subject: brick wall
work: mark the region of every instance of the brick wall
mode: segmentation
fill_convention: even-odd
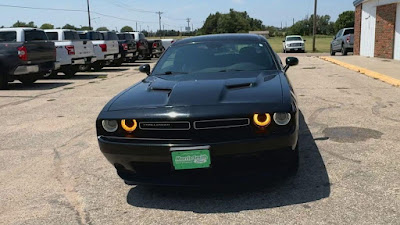
[[[355,15],[354,40],[354,54],[356,55],[360,55],[360,49],[361,31],[362,11],[362,4],[358,4],[360,5],[356,6]]]
[[[393,59],[394,55],[394,48],[395,28],[396,18],[397,4],[393,3],[395,4],[390,4],[379,6],[377,8],[376,22],[375,41],[375,57]]]

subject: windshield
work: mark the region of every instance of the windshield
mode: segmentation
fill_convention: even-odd
[[[23,33],[25,33],[25,41],[37,41],[48,40],[48,38],[45,32],[44,31],[34,30],[27,30]]]
[[[302,38],[300,37],[287,37],[286,41],[302,41]]]
[[[213,73],[218,72],[241,71],[271,70],[275,70],[276,66],[268,48],[267,43],[249,42],[208,42],[204,43],[200,43],[180,45],[170,47],[154,69],[152,74],[157,75],[179,74],[202,73]]]

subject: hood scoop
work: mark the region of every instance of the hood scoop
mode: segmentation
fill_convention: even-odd
[[[238,79],[231,79],[227,81],[226,80],[225,86],[228,90],[241,89],[246,88],[250,88],[256,85],[257,83],[257,79],[255,78],[240,78]]]
[[[173,89],[176,84],[176,82],[166,81],[168,80],[157,79],[157,81],[155,82],[151,82],[148,87],[148,91],[158,91],[171,93]]]

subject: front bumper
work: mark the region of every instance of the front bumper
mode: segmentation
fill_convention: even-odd
[[[211,143],[189,143],[164,144],[161,142],[153,143],[139,142],[128,139],[117,139],[110,137],[99,136],[98,140],[101,151],[108,160],[117,170],[118,175],[124,180],[132,184],[172,185],[173,186],[198,186],[220,184],[227,184],[243,179],[255,178],[255,180],[259,180],[261,175],[278,175],[289,168],[297,145],[298,137],[298,131],[296,130],[289,134],[281,135],[272,135],[268,137],[246,140]],[[206,169],[184,170],[176,171],[173,166],[170,149],[173,147],[184,147],[203,146],[210,145],[211,167]]]
[[[305,46],[298,46],[294,47],[286,47],[286,51],[304,51],[305,50]]]

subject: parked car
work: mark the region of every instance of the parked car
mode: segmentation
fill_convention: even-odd
[[[175,41],[175,39],[161,39],[162,43],[164,49],[168,49]]]
[[[95,62],[96,59],[94,55],[94,51],[92,42],[85,40],[81,40],[77,32],[73,30],[63,29],[50,29],[45,31],[49,39],[54,42],[57,50],[57,61],[60,65],[60,69],[52,72],[53,76],[60,72],[64,73],[67,78],[73,77],[79,70],[81,66],[85,67]]]
[[[122,53],[121,55],[120,48],[119,39],[117,33],[112,31],[102,31],[100,32],[104,40],[108,41],[112,41],[113,48],[115,48],[115,43],[118,48],[118,54],[115,54],[114,60],[112,61],[108,64],[106,65],[120,66],[123,62]]]
[[[58,65],[55,63],[56,59],[56,50],[53,42],[49,41],[44,31],[39,29],[31,28],[2,28],[0,31],[0,89],[8,89],[8,83],[17,80],[21,81],[24,85],[30,85],[47,73],[54,69],[58,69]]]
[[[97,60],[89,66],[80,69],[83,71],[90,70],[91,67],[95,71],[99,71],[105,66],[120,58],[118,42],[117,40],[104,40],[104,36],[100,32],[94,31],[78,31],[81,40],[88,40],[92,41],[94,49],[94,53]]]
[[[149,64],[140,66],[140,71],[147,74],[147,78],[120,93],[103,108],[96,121],[97,135],[100,148],[103,154],[116,169],[119,176],[128,184],[173,185],[196,186],[232,183],[238,184],[242,178],[248,182],[252,177],[257,181],[263,180],[268,173],[280,176],[288,171],[297,172],[299,157],[298,138],[299,132],[299,110],[295,95],[285,72],[291,66],[298,65],[298,58],[287,57],[285,67],[264,37],[250,34],[225,34],[194,37],[181,40],[168,48],[152,71]]]
[[[162,41],[160,40],[148,40],[149,45],[151,53],[152,53],[152,57],[160,58],[159,57],[161,56],[165,49],[164,48],[162,44]]]
[[[135,40],[137,44],[137,48],[139,53],[138,58],[140,60],[146,59],[150,59],[151,57],[151,50],[148,42],[144,34],[140,32],[128,32],[133,35],[134,39]]]
[[[286,36],[285,40],[283,40],[283,52],[285,53],[295,51],[305,52],[305,40],[301,36],[297,35],[292,35],[290,36]]]
[[[330,53],[333,57],[337,52],[341,52],[343,56],[348,54],[348,52],[353,52],[354,38],[354,28],[343,28],[345,29],[341,29],[333,39],[331,43],[330,52]]]
[[[121,55],[124,62],[135,62],[138,56],[137,46],[135,41],[134,40],[133,35],[132,35],[128,33],[120,33],[118,34],[119,42],[119,46]]]

